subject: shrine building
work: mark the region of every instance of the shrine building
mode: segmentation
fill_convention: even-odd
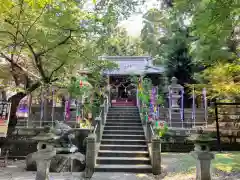
[[[108,76],[108,82],[110,89],[110,98],[112,105],[123,105],[132,106],[136,105],[137,86],[131,82],[131,77],[134,75],[139,77],[141,76],[150,78],[154,87],[164,83],[164,74],[165,70],[164,67],[154,66],[153,63],[153,59],[149,56],[102,56],[98,58],[101,60],[106,60],[114,62],[118,65],[118,69],[107,71],[104,72],[104,75]]]

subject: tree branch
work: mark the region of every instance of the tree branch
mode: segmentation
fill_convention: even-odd
[[[14,39],[16,38],[14,34],[8,31],[0,31],[0,33],[9,34],[11,37],[12,35],[13,40]]]
[[[40,79],[40,77],[31,72],[28,72],[30,71],[21,66],[17,63],[15,62],[3,53],[1,51],[0,56],[2,57],[10,63],[12,64],[10,65],[13,65],[18,68],[26,74],[30,75],[38,79]]]
[[[53,70],[49,77],[50,81],[54,73],[58,71],[58,70],[62,68],[65,63],[65,61],[63,62]]]
[[[47,79],[46,75],[43,69],[42,64],[40,57],[41,56],[38,56],[36,52],[34,50],[31,44],[25,39],[25,43],[26,43],[33,56],[36,66],[39,71],[39,72],[41,75],[44,81],[48,80]]]
[[[15,58],[14,57],[14,55],[16,51],[17,45],[17,40],[19,39],[17,39],[19,31],[20,25],[21,16],[23,12],[23,0],[20,0],[20,8],[17,20],[17,23],[15,35],[14,41],[13,45],[14,43],[13,48],[13,53],[11,53],[11,59]]]
[[[27,37],[29,33],[32,28],[40,18],[42,15],[46,6],[45,5],[42,9],[41,13],[39,15],[29,27],[27,31],[26,32],[25,36],[23,37]],[[24,45],[24,43],[22,47],[21,45],[20,53],[18,54],[20,54]],[[19,55],[17,59],[17,62],[20,57]]]
[[[38,57],[39,57],[56,48],[64,44],[71,38],[72,32],[74,30],[68,30],[70,31],[68,36],[63,40],[54,46],[43,51],[36,54],[37,56]]]

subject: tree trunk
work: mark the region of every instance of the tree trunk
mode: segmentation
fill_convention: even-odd
[[[27,94],[28,93],[19,92],[18,93],[12,96],[8,99],[8,102],[11,102],[11,108],[9,122],[8,132],[8,136],[12,134],[13,130],[14,131],[17,124],[17,118],[16,114],[19,103]],[[28,92],[31,92],[38,88],[40,86],[40,82],[37,82],[33,84],[32,83],[31,87],[28,88]]]
[[[17,118],[16,114],[18,105],[22,98],[23,99],[26,95],[26,93],[20,92],[12,96],[7,100],[10,102],[11,102],[11,108],[9,121],[8,134],[9,135],[11,135],[13,131],[14,131],[17,124]]]

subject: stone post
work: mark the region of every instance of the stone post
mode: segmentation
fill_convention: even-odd
[[[203,133],[203,130],[199,129],[201,130],[198,130],[196,135],[195,136],[193,135],[188,138],[193,141],[195,146],[194,151],[191,152],[191,154],[196,160],[196,180],[211,180],[211,160],[214,159],[214,154],[210,152],[209,143],[215,139],[210,138],[209,135]]]
[[[196,180],[211,180],[211,160],[214,159],[214,154],[210,152],[204,151],[194,151],[190,154],[195,158],[197,162],[196,163]]]
[[[152,135],[151,128],[151,122],[148,121],[146,127],[146,131],[147,141],[150,142],[151,142]]]
[[[102,129],[101,117],[97,117],[96,116],[95,121],[98,125],[95,134],[96,132],[96,142],[99,143],[100,143],[102,135],[102,131],[103,127]]]
[[[147,124],[148,114],[148,110],[145,104],[143,107],[143,125],[146,125]]]
[[[49,171],[50,165],[52,158],[56,155],[56,151],[52,145],[47,143],[41,142],[39,142],[37,146],[37,152],[33,153],[33,158],[36,162],[37,168],[36,180],[49,180]]]
[[[106,117],[107,111],[108,106],[107,108],[108,101],[108,98],[106,96],[104,99],[104,113]]]
[[[87,178],[91,178],[94,172],[95,165],[96,161],[96,135],[94,134],[90,134],[87,138],[87,143],[86,160],[85,177]]]
[[[159,138],[155,137],[153,137],[152,140],[152,147],[151,152],[152,150],[151,154],[152,152],[152,172],[154,175],[158,175],[161,174],[161,140]]]
[[[102,112],[101,115],[101,122],[103,126],[105,123],[105,118],[106,120],[105,115],[105,108],[104,104],[100,106],[100,111]]]

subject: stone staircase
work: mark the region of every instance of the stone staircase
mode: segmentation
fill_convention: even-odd
[[[95,172],[121,172],[144,173],[151,173],[152,169],[149,154],[148,149],[145,138],[144,133],[139,114],[137,107],[128,107],[111,107],[108,113],[98,154]]]

